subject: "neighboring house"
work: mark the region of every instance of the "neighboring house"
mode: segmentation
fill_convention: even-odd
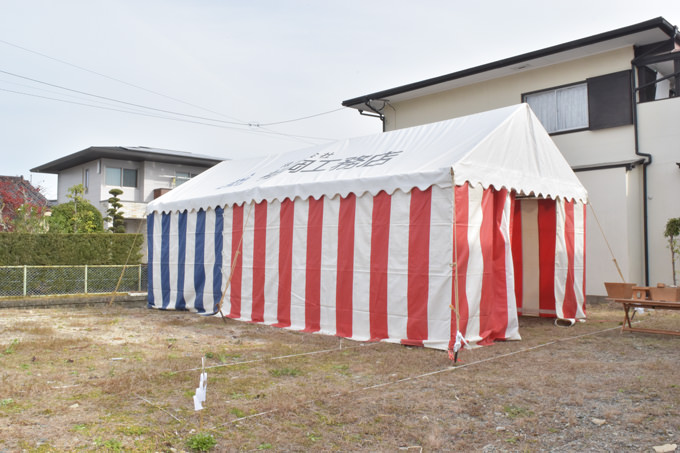
[[[10,223],[13,219],[17,208],[24,204],[27,204],[41,208],[47,207],[48,203],[44,195],[27,180],[20,176],[0,176],[0,231],[7,231],[10,227]]]
[[[148,202],[222,161],[218,158],[185,152],[141,147],[104,147],[94,146],[31,169],[32,172],[58,174],[58,186],[57,203],[68,202],[68,188],[81,183],[85,188],[84,197],[100,210],[103,216],[107,217],[109,191],[114,188],[122,189],[123,193],[119,196],[125,220],[126,231],[130,233],[140,232],[146,234],[145,223],[145,209]]]
[[[475,67],[344,101],[343,106],[358,109],[360,113],[382,119],[384,132],[461,116],[523,102],[529,103],[589,192],[592,210],[587,211],[587,295],[603,295],[603,281],[621,281],[609,251],[610,247],[627,281],[642,283],[672,282],[670,255],[663,233],[668,217],[680,217],[680,37],[677,28],[661,17],[645,22]]]

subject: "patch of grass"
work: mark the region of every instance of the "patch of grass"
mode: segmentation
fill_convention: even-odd
[[[131,426],[120,427],[117,431],[127,436],[140,436],[145,434],[150,430],[146,427],[135,425],[129,425]]]
[[[272,447],[274,446],[270,443],[262,443],[256,448],[259,450],[266,450],[274,448]]]
[[[16,352],[16,346],[20,343],[20,339],[12,339],[10,343],[5,349],[2,353],[4,355],[8,355],[12,354]]]
[[[6,407],[15,404],[14,400],[11,398],[8,398],[0,400],[0,407]]]
[[[302,371],[296,368],[282,367],[284,368],[278,368],[269,370],[270,375],[274,377],[279,377],[290,376],[294,377],[302,374]]]
[[[246,414],[243,410],[236,408],[232,408],[231,410],[230,408],[230,413],[234,415],[238,418],[243,418]]]
[[[96,438],[93,444],[97,447],[105,448],[108,451],[119,452],[123,452],[123,446],[121,442],[116,439],[103,440],[100,438]]]
[[[311,442],[315,442],[321,439],[321,435],[314,432],[308,432],[306,435],[307,439],[311,441]]]
[[[503,408],[505,413],[509,418],[514,419],[520,417],[524,417],[533,416],[534,412],[526,408],[521,407],[512,405],[507,405]]]
[[[211,434],[203,433],[198,433],[193,435],[187,439],[186,444],[190,449],[203,452],[212,450],[216,446],[217,442]]]

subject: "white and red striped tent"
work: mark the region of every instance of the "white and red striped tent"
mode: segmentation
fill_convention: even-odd
[[[567,318],[584,318],[584,233],[586,192],[529,107],[523,104],[460,118],[256,159],[225,161],[148,204],[149,307],[165,309],[187,309],[201,313],[222,313],[230,318],[366,341],[380,340],[448,349],[459,331],[471,344],[482,344],[501,339],[519,339],[517,315],[526,314]]]

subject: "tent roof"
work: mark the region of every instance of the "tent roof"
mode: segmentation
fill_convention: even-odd
[[[452,176],[456,185],[471,184],[513,190],[525,195],[587,201],[587,193],[554,143],[526,103],[473,115],[375,135],[348,139],[305,149],[257,158],[222,162],[150,203],[146,212],[166,212],[204,209],[241,203],[328,196],[369,193],[374,195],[383,190],[391,194],[397,189],[407,192],[416,187],[423,190],[433,185],[452,187]]]

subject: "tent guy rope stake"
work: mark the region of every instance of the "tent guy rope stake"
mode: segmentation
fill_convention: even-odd
[[[202,410],[204,409],[203,403],[204,404],[206,400],[207,382],[207,373],[205,370],[205,359],[203,356],[201,359],[201,372],[200,376],[199,385],[196,389],[195,394],[193,398],[195,411],[199,411],[199,431],[202,432],[203,428],[203,414]]]

